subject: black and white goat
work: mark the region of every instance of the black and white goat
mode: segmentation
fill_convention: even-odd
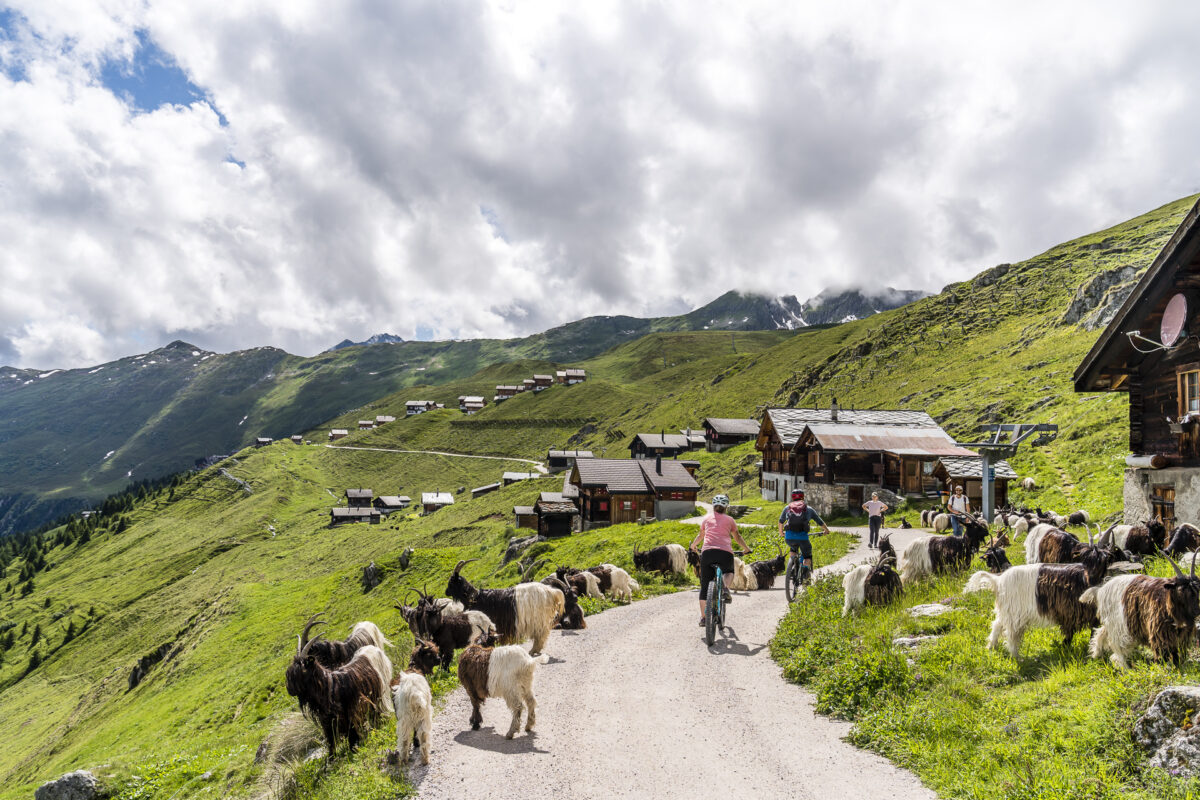
[[[645,551],[639,551],[635,545],[633,552],[633,561],[635,569],[645,572],[658,572],[664,576],[672,573],[682,575],[686,574],[687,568],[687,549],[677,543],[670,543],[665,545],[657,546]]]
[[[335,669],[326,668],[318,660],[312,649],[320,642],[320,635],[306,642],[302,634],[298,638],[297,651],[284,674],[288,694],[297,698],[302,712],[320,726],[325,736],[328,756],[333,756],[338,739],[346,737],[351,751],[356,749],[367,729],[377,722],[380,711],[393,712],[392,698],[389,688],[392,678],[392,665],[382,650],[372,644],[359,648],[347,663]]]
[[[1124,551],[1132,558],[1153,555],[1166,548],[1166,529],[1161,520],[1155,519],[1148,522],[1144,522],[1131,525],[1127,524],[1116,525],[1113,529],[1112,538],[1113,545],[1117,548]]]
[[[455,650],[465,647],[485,634],[494,633],[496,629],[489,617],[479,610],[463,610],[462,603],[446,598],[432,598],[418,591],[421,595],[410,627],[418,639],[425,639],[437,646],[441,655],[441,665],[447,672],[453,660]]]
[[[393,645],[373,622],[361,621],[354,625],[347,639],[340,641],[326,640],[320,637],[311,641],[310,652],[317,661],[327,668],[333,669],[348,663],[359,649],[369,645],[382,649]],[[301,635],[301,647],[309,643],[308,634],[314,626],[329,624],[320,618],[324,612],[310,616]]]
[[[582,608],[578,605],[578,596],[572,587],[564,581],[552,574],[542,579],[542,583],[558,590],[564,595],[564,611],[560,619],[555,623],[555,627],[560,629],[577,630],[587,628]]]
[[[776,558],[753,562],[747,565],[756,582],[755,589],[762,590],[773,588],[776,577],[782,573],[786,564],[786,557],[778,546],[779,554]]]
[[[847,572],[843,579],[844,598],[843,617],[864,605],[886,605],[903,592],[903,581],[894,568],[894,557],[881,555],[875,562],[860,565]]]
[[[606,595],[611,591],[612,583],[612,572],[605,566],[589,567],[586,571],[596,576],[598,581],[598,587],[602,595]]]
[[[470,720],[472,730],[479,730],[482,721],[481,706],[488,697],[499,697],[504,699],[513,716],[506,738],[511,739],[520,728],[522,711],[527,710],[526,732],[532,730],[536,720],[536,702],[533,692],[533,681],[537,665],[547,663],[549,656],[533,657],[520,646],[495,646],[495,640],[489,637],[468,647],[459,655],[458,676],[471,701],[473,709]]]
[[[634,591],[640,591],[640,585],[623,569],[608,562],[600,566],[607,571],[610,583],[609,594],[615,600],[623,599],[628,602],[632,602],[632,595]]]
[[[470,561],[462,560],[456,566],[445,590],[446,595],[462,603],[467,609],[483,612],[494,624],[501,641],[516,644],[532,638],[531,653],[541,653],[550,632],[565,610],[565,600],[562,592],[540,583],[520,583],[514,587],[502,589],[478,589],[460,574],[461,568]]]
[[[1102,658],[1106,650],[1111,652],[1111,663],[1122,669],[1128,668],[1128,658],[1139,645],[1147,645],[1156,660],[1169,660],[1179,667],[1196,633],[1196,621],[1200,614],[1200,581],[1195,574],[1195,562],[1193,558],[1189,576],[1185,576],[1175,561],[1168,556],[1177,577],[1165,578],[1136,575],[1118,576],[1102,586],[1090,589],[1084,593],[1083,601],[1096,604],[1100,627],[1094,633],[1090,648],[1092,658]]]
[[[1102,533],[1098,539],[1094,538],[1089,529],[1087,545],[1072,534],[1044,523],[1031,530],[1025,541],[1026,563],[1083,563],[1086,554],[1098,549],[1106,551],[1110,562],[1115,559],[1110,546],[1115,525]]]
[[[597,576],[591,572],[560,566],[556,568],[555,577],[572,587],[578,597],[590,597],[598,599],[603,597],[600,587],[600,582]]]
[[[961,537],[936,535],[915,539],[906,546],[902,556],[900,574],[905,585],[909,585],[915,581],[932,574],[967,568],[974,554],[988,537],[988,528],[973,518],[962,518],[964,533]]]
[[[1200,550],[1200,529],[1190,523],[1183,523],[1176,527],[1172,534],[1169,542],[1163,551],[1169,556],[1176,558],[1180,557],[1184,552]]]

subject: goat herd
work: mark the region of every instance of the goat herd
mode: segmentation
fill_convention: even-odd
[[[408,761],[410,741],[420,750],[421,763],[429,764],[433,696],[427,678],[439,665],[447,671],[458,649],[458,677],[472,703],[471,729],[478,730],[482,721],[480,706],[489,697],[503,698],[513,715],[506,737],[511,739],[519,729],[523,710],[527,711],[526,732],[536,724],[536,702],[532,689],[535,667],[549,658],[541,653],[552,628],[580,629],[587,627],[577,598],[584,596],[630,600],[640,587],[624,569],[609,563],[583,570],[561,567],[540,582],[524,582],[505,589],[479,589],[460,574],[467,561],[460,561],[449,578],[443,598],[435,598],[420,590],[415,606],[395,605],[416,639],[407,670],[396,676],[384,648],[392,645],[373,621],[358,622],[344,642],[308,636],[315,626],[325,624],[318,614],[310,618],[297,638],[297,651],[285,672],[287,692],[298,699],[301,710],[321,727],[330,756],[342,737],[353,751],[367,729],[378,723],[381,712],[395,714],[400,761]],[[532,639],[530,652],[520,645]]]
[[[1102,658],[1107,651],[1116,667],[1127,668],[1128,658],[1140,644],[1148,647],[1154,658],[1180,664],[1196,632],[1196,621],[1200,614],[1200,580],[1195,574],[1200,529],[1184,522],[1167,535],[1167,528],[1158,520],[1132,525],[1115,525],[1093,537],[1086,510],[1064,516],[1036,509],[1001,509],[992,523],[1004,531],[993,539],[983,518],[962,516],[963,536],[932,535],[911,541],[902,552],[900,572],[895,571],[896,554],[884,536],[875,562],[858,566],[845,575],[843,616],[864,605],[884,604],[899,596],[905,586],[930,575],[966,570],[979,549],[988,570],[972,574],[963,592],[994,591],[995,617],[987,644],[993,650],[1004,640],[1011,656],[1018,659],[1024,631],[1033,626],[1058,627],[1068,645],[1078,631],[1095,629],[1090,644],[1091,657]],[[1110,566],[1119,561],[1136,562],[1161,555],[1173,566],[1174,578],[1126,574],[1106,580]],[[1011,566],[1006,554],[1010,534],[1024,534],[1025,565]],[[934,511],[922,512],[921,525],[943,531],[950,527],[948,515]],[[1063,528],[1078,524],[1089,530],[1086,543]],[[1186,576],[1176,558],[1191,564]]]

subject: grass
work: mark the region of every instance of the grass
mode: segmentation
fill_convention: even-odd
[[[813,690],[819,712],[854,721],[849,740],[914,771],[926,785],[945,797],[1100,798],[1153,798],[1195,796],[1200,783],[1180,781],[1145,768],[1145,755],[1132,739],[1131,728],[1153,692],[1168,684],[1200,680],[1200,664],[1193,658],[1180,671],[1142,658],[1125,674],[1086,656],[1087,635],[1081,634],[1065,649],[1057,629],[1033,629],[1026,635],[1020,663],[983,647],[990,628],[994,594],[961,595],[965,574],[927,579],[907,588],[900,601],[843,618],[840,576],[820,580],[792,608],[771,642],[771,653],[783,669],[785,678]],[[938,618],[913,618],[906,609],[927,602],[949,602],[954,610]],[[912,651],[893,646],[894,637],[931,634],[941,637]],[[1154,574],[1169,574],[1171,568],[1160,560],[1151,567]],[[1021,547],[1012,547],[1009,558],[1020,564]]]

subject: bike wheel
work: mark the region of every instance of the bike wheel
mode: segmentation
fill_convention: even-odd
[[[798,568],[798,557],[795,555],[791,555],[788,560],[788,564],[785,573],[785,595],[787,602],[791,603],[795,598],[798,593],[799,583]]]
[[[708,646],[712,646],[715,640],[718,623],[718,617],[721,612],[721,570],[717,568],[715,579],[708,585],[708,595],[706,605],[706,617],[705,638]]]

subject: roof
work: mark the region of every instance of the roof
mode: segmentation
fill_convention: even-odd
[[[579,510],[573,503],[564,501],[554,502],[550,502],[539,500],[534,508],[540,513],[557,514],[567,514],[576,515],[581,514]]]
[[[563,502],[565,498],[562,492],[548,492],[544,491],[540,493],[539,500],[542,502]]]
[[[532,378],[536,381],[553,381],[553,375],[542,374],[535,374]]]
[[[432,401],[422,400],[411,400],[406,402],[406,406],[412,407],[415,406],[420,406],[424,407],[432,404]]]
[[[385,423],[395,421],[395,417],[390,415],[377,415],[375,419],[379,423]]]
[[[548,458],[589,458],[593,457],[592,451],[588,450],[548,450]]]
[[[640,467],[637,459],[617,459],[594,458],[577,460],[575,470],[579,475],[581,486],[606,487],[610,492],[633,493],[650,493],[650,488]]]
[[[273,439],[269,437],[257,437],[255,442],[266,442],[268,443],[273,441]]]
[[[302,440],[304,437],[300,434],[296,434],[289,437],[293,440]]]
[[[642,442],[645,447],[650,448],[661,448],[686,449],[689,444],[688,438],[683,434],[662,434],[640,433],[635,435],[634,439]]]
[[[564,499],[571,499],[579,497],[579,488],[571,482],[572,472],[568,472],[564,473],[562,495]]]
[[[535,472],[509,472],[507,471],[503,473],[502,479],[511,481],[522,480],[526,480],[540,477],[540,474]]]
[[[1200,218],[1200,200],[1187,213],[1175,231],[1130,293],[1075,371],[1073,377],[1076,391],[1098,391],[1108,387],[1098,386],[1100,361],[1112,359],[1123,352],[1127,358],[1135,355],[1123,332],[1135,329],[1138,318],[1135,314],[1152,314],[1172,287],[1173,266],[1184,266],[1187,262],[1178,262],[1176,255],[1182,253],[1190,260],[1184,241],[1192,238]]]
[[[376,498],[376,502],[382,505],[398,507],[401,506],[406,505],[411,502],[409,498],[398,496],[381,496]]]
[[[348,435],[348,429],[333,429],[329,432],[333,435]]]
[[[952,478],[974,478],[978,479],[982,477],[982,456],[964,457],[958,457],[946,456],[939,459],[939,463],[945,468],[948,475]],[[1001,460],[993,463],[995,479],[1018,479],[1017,474],[1007,461]]]
[[[586,377],[586,370],[582,369],[566,369],[565,372],[567,377]]]
[[[680,432],[690,443],[702,445],[705,443],[705,435],[703,431],[698,429],[694,430],[681,430]]]
[[[533,506],[514,506],[513,509],[515,515],[533,515],[537,512]]]
[[[646,460],[640,460],[638,462],[650,486],[657,491],[670,490],[699,490],[698,483],[682,462],[674,460],[662,460],[660,465],[654,461]],[[661,473],[657,470],[661,466]]]
[[[376,516],[380,513],[378,509],[370,508],[355,508],[337,507],[331,509],[331,515],[335,518],[347,518]]]
[[[422,504],[426,504],[447,505],[454,504],[454,498],[449,492],[427,492],[422,494]]]
[[[347,489],[345,493],[348,498],[359,499],[369,499],[373,497],[373,490],[369,489]]]
[[[913,427],[938,427],[937,423],[925,411],[871,409],[863,410],[839,409],[837,422],[833,422],[831,408],[775,408],[766,410],[764,425],[768,418],[786,448],[793,446],[806,425],[812,423],[838,425],[879,425]]]
[[[513,385],[496,385],[496,392],[505,391],[517,391],[520,387]]]
[[[535,380],[532,378],[528,378],[523,380],[523,384],[530,384],[535,383]]]
[[[939,427],[917,427],[878,425],[855,425],[835,423],[806,425],[806,428],[823,448],[831,451],[886,452],[898,455],[959,456],[972,457],[976,454],[957,445],[949,435]]]
[[[495,482],[483,486],[477,487],[471,490],[472,494],[489,491],[492,491],[501,488],[501,482]]]
[[[566,371],[564,370],[559,370],[555,372],[555,377],[566,377]]]
[[[460,403],[482,403],[485,399],[481,396],[460,396],[458,399]]]
[[[374,420],[359,420],[358,423],[359,426],[374,426],[375,422]]]
[[[710,428],[720,435],[738,435],[757,436],[760,428],[760,423],[753,419],[711,418],[704,419],[704,426]]]

